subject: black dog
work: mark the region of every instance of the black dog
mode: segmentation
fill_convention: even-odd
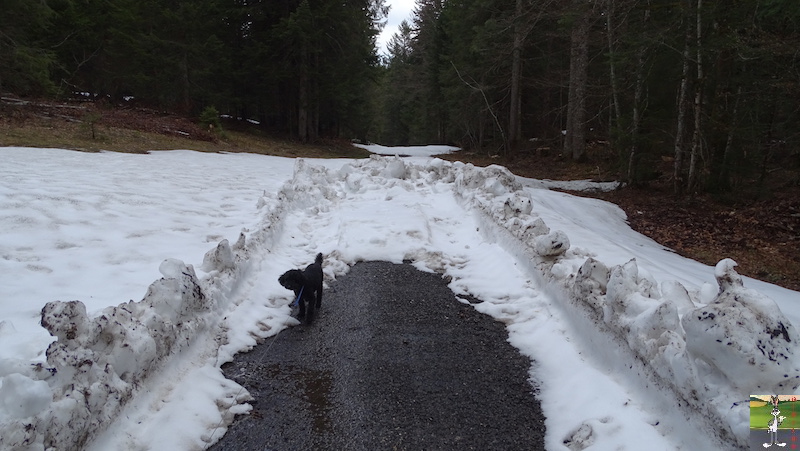
[[[320,252],[316,257],[315,262],[311,264],[303,271],[297,269],[289,270],[279,277],[279,283],[286,288],[294,291],[296,300],[299,297],[299,319],[304,320],[306,324],[310,324],[313,319],[315,310],[320,308],[321,304],[323,285],[323,280],[322,263],[323,257]]]

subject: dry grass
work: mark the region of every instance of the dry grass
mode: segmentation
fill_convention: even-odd
[[[279,139],[262,133],[258,128],[244,122],[235,121],[224,124],[225,132],[215,133],[188,118],[167,112],[129,106],[117,107],[89,102],[61,102],[0,97],[0,146],[40,147],[61,148],[85,151],[110,151],[134,153],[142,153],[152,150],[167,150],[184,149],[208,152],[246,152],[288,157],[301,157],[335,158],[339,157],[360,158],[367,157],[369,153],[342,140],[331,140],[308,144],[288,139]]]
[[[89,125],[81,122],[53,121],[44,120],[28,121],[22,124],[0,120],[0,146],[61,148],[92,152],[109,151],[132,153],[143,153],[153,150],[170,150],[183,149],[207,152],[246,152],[287,157],[342,158],[363,158],[368,156],[369,152],[339,141],[322,142],[315,144],[306,144],[290,140],[284,140],[234,131],[226,131],[224,138],[213,142],[151,132],[99,125],[95,125],[94,139]]]

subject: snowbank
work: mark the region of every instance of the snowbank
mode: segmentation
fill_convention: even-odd
[[[247,244],[244,232],[232,247],[225,239],[205,254],[202,269],[208,274],[200,280],[192,266],[175,259],[166,259],[159,267],[162,278],[151,283],[142,301],[131,301],[103,309],[100,314],[90,318],[82,301],[48,302],[41,311],[41,324],[56,340],[46,350],[46,364],[7,359],[0,362],[0,449],[27,450],[79,450],[104,430],[124,408],[168,362],[193,346],[211,350],[209,357],[217,369],[235,353],[255,344],[257,339],[273,334],[279,328],[261,322],[261,327],[242,327],[236,334],[230,331],[224,317],[235,292],[253,264],[249,259],[252,248],[270,243],[278,227],[282,203],[269,200],[266,192],[257,205],[265,211],[261,228]],[[235,414],[246,412],[239,405],[250,396],[237,383],[223,384],[216,396],[229,402],[212,407],[219,410],[219,434],[223,433]],[[214,442],[207,436],[204,445]]]
[[[81,301],[48,302],[42,310],[41,323],[57,340],[47,348],[46,366],[31,366],[14,377],[38,381],[28,385],[37,389],[17,394],[17,402],[27,409],[7,409],[11,416],[1,423],[0,446],[10,449],[77,449],[84,445],[92,432],[102,428],[132,396],[137,388],[160,363],[191,341],[209,325],[206,313],[211,309],[210,300],[204,293],[192,267],[176,260],[163,262],[161,270],[165,277],[153,283],[142,301],[125,303],[107,308],[97,317],[89,318]],[[10,379],[4,378],[2,388],[6,389]]]
[[[91,318],[80,301],[47,303],[42,312],[42,324],[57,340],[48,347],[46,365],[8,359],[0,361],[0,449],[78,449],[103,430],[166,364],[195,346],[206,349],[215,369],[260,338],[274,334],[291,321],[278,305],[270,305],[272,317],[236,322],[249,312],[234,311],[232,303],[240,302],[248,275],[259,269],[259,261],[282,236],[285,213],[300,209],[311,216],[331,210],[349,196],[375,190],[384,201],[415,191],[451,190],[466,209],[474,212],[482,233],[514,256],[527,273],[541,280],[584,334],[614,347],[603,355],[611,361],[640,372],[653,388],[693,419],[703,418],[721,445],[747,446],[748,407],[737,403],[754,393],[795,391],[800,385],[800,336],[775,303],[758,292],[744,287],[730,259],[716,265],[717,294],[688,289],[675,281],[657,281],[634,260],[610,267],[583,249],[573,248],[566,233],[548,228],[519,180],[502,166],[483,168],[435,159],[417,165],[401,159],[375,156],[331,170],[296,160],[293,177],[275,196],[265,193],[256,206],[264,214],[256,230],[241,234],[233,246],[225,239],[207,253],[200,268],[207,274],[199,279],[192,266],[168,258],[159,268],[163,278],[153,282],[143,300],[110,307]],[[401,217],[395,217],[391,237],[382,236],[386,229],[361,227],[356,238],[339,236],[336,250],[326,254],[325,275],[338,276],[359,259],[370,259],[370,250],[390,239],[401,254],[391,258],[421,260],[428,269],[441,270],[460,264],[430,243],[430,231],[416,226],[404,231]],[[230,384],[218,397],[216,417],[205,421],[223,431],[248,395]],[[592,429],[606,426],[585,422],[570,437],[592,436]],[[429,224],[448,221],[444,215],[432,218]],[[366,208],[392,208],[372,202]],[[309,250],[321,243],[307,242]],[[213,443],[213,432],[203,443]]]
[[[596,192],[606,192],[616,190],[623,185],[619,182],[597,182],[590,180],[562,181],[556,181],[544,179],[527,179],[524,183],[527,187],[573,191]]]
[[[703,289],[691,292],[675,280],[657,281],[633,259],[624,264],[608,267],[581,249],[571,249],[568,236],[562,231],[550,229],[536,213],[535,206],[516,177],[502,166],[477,167],[435,159],[426,165],[408,164],[399,159],[374,156],[368,160],[348,165],[336,174],[299,165],[293,183],[303,186],[303,193],[313,190],[318,196],[309,204],[320,205],[320,198],[333,203],[341,193],[332,187],[338,175],[350,190],[360,192],[370,187],[418,189],[440,182],[452,183],[454,191],[466,207],[477,213],[487,233],[548,286],[555,298],[563,300],[562,308],[579,323],[591,324],[596,334],[615,343],[626,357],[619,359],[620,363],[633,359],[644,375],[665,398],[675,398],[675,408],[700,413],[721,444],[734,444],[746,448],[749,430],[749,410],[746,404],[738,403],[753,393],[790,393],[800,388],[800,335],[775,302],[756,291],[745,288],[730,259],[723,259],[715,268],[719,291],[711,300]],[[335,254],[330,257],[352,265],[351,259]]]
[[[624,264],[609,267],[582,249],[571,249],[569,238],[564,232],[550,229],[536,213],[535,206],[517,178],[502,166],[478,168],[470,164],[451,163],[436,159],[425,165],[408,164],[399,159],[375,157],[349,165],[338,174],[350,190],[361,191],[374,187],[402,186],[406,189],[424,189],[438,182],[452,183],[454,191],[466,208],[476,212],[487,236],[501,245],[549,288],[554,298],[561,299],[563,310],[579,324],[593,327],[587,333],[618,346],[621,365],[632,361],[631,370],[640,372],[662,399],[674,400],[673,408],[684,411],[688,417],[701,418],[721,446],[735,445],[746,449],[749,431],[749,412],[747,403],[739,403],[753,393],[790,393],[800,387],[800,335],[774,301],[753,290],[745,288],[730,259],[721,260],[715,271],[720,291],[710,299],[704,289],[691,292],[675,280],[657,281],[633,259]],[[333,202],[338,194],[331,188],[332,176],[305,171],[309,186],[326,186],[328,191],[319,196]],[[351,260],[335,253],[331,257],[352,265]],[[429,254],[420,257],[435,259]],[[437,267],[432,261],[427,267]]]
[[[249,275],[260,262],[250,258],[256,254],[262,257],[282,231],[282,219],[289,208],[320,208],[325,197],[335,198],[337,193],[326,186],[337,177],[319,167],[306,165],[303,160],[296,160],[295,178],[285,184],[277,195],[264,193],[255,206],[263,214],[257,229],[247,237],[243,231],[233,246],[225,238],[205,254],[201,268],[207,275],[198,278],[193,267],[175,259],[167,259],[159,267],[162,278],[152,283],[141,302],[131,301],[103,309],[99,315],[90,318],[82,301],[48,302],[42,310],[41,323],[56,339],[46,351],[46,365],[5,358],[0,364],[0,449],[30,450],[61,449],[80,449],[101,434],[131,400],[140,395],[166,364],[184,354],[198,355],[198,363],[183,370],[204,373],[204,358],[217,369],[236,354],[255,346],[258,340],[274,334],[294,321],[288,317],[288,311],[244,322],[235,322],[236,315],[228,316],[242,299],[238,294]],[[249,396],[238,383],[225,384],[216,397],[224,401],[211,408],[219,411],[207,423],[216,424],[215,434],[204,436],[201,443],[207,447],[223,434],[235,415],[248,411],[242,404]],[[389,167],[389,176],[400,177],[404,168],[402,164]]]
[[[354,146],[362,148],[375,154],[387,156],[430,156],[448,154],[461,149],[453,146],[441,145],[413,146],[394,147],[375,144],[356,144]]]
[[[484,218],[484,224],[507,251],[519,258],[554,291],[555,297],[563,300],[568,314],[581,317],[576,322],[591,321],[599,334],[609,336],[636,359],[659,389],[672,391],[678,399],[677,406],[702,412],[721,443],[734,443],[743,448],[748,447],[749,421],[748,405],[738,403],[754,393],[791,393],[800,386],[800,338],[797,331],[772,300],[753,290],[744,288],[741,278],[733,269],[736,263],[729,259],[722,260],[715,269],[720,291],[710,303],[703,302],[703,292],[690,293],[677,281],[664,281],[661,285],[638,266],[635,260],[609,268],[581,250],[570,250],[568,237],[561,231],[551,231],[528,205],[532,204],[511,174],[501,167],[480,168],[453,165],[457,172],[455,186],[460,197]],[[509,208],[510,205],[525,205],[525,208]]]

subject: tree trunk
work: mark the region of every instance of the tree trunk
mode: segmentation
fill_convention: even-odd
[[[313,64],[312,68],[314,73],[313,81],[309,81],[308,104],[308,126],[307,137],[309,141],[316,141],[319,137],[319,118],[320,114],[319,107],[319,90],[318,67],[319,65],[318,54],[315,53],[313,59]]]
[[[684,148],[686,140],[686,123],[689,106],[688,98],[690,63],[690,53],[691,25],[687,24],[685,43],[683,54],[683,61],[682,76],[678,100],[678,112],[674,151],[674,160],[673,175],[674,183],[673,187],[675,196],[681,196],[684,188],[683,167],[683,157],[685,152]]]
[[[619,102],[619,97],[618,80],[616,74],[616,69],[614,35],[613,25],[615,0],[609,0],[606,19],[608,46],[609,52],[609,71],[612,94],[611,100],[612,104],[611,112],[613,115],[609,125],[612,127],[620,125],[621,113],[621,108]]]
[[[574,2],[581,10],[572,28],[571,36],[570,69],[566,132],[564,151],[564,155],[571,155],[574,160],[579,160],[585,157],[585,139],[586,117],[585,101],[588,76],[588,43],[589,39],[591,6],[581,4],[584,2]]]
[[[509,126],[509,135],[510,145],[512,150],[516,148],[521,140],[520,99],[521,55],[523,38],[522,17],[522,0],[516,0],[516,12],[514,22],[514,35],[512,53],[512,65],[510,95]]]
[[[307,77],[302,74],[301,73],[299,83],[300,83],[298,97],[298,138],[305,143],[308,139],[308,106]]]
[[[702,0],[697,0],[696,21],[696,42],[697,48],[696,59],[697,73],[695,90],[694,111],[694,130],[692,140],[688,179],[687,180],[687,189],[690,194],[693,194],[698,184],[697,164],[701,156],[702,148],[702,102],[703,82],[702,45],[702,34],[701,17]]]
[[[726,189],[731,186],[729,165],[731,164],[734,135],[738,122],[738,113],[740,100],[742,92],[742,88],[740,85],[737,90],[727,137],[720,170],[719,184]]]
[[[644,92],[645,58],[646,49],[643,45],[637,52],[636,84],[635,86],[632,125],[631,137],[632,143],[629,157],[627,178],[629,183],[633,183],[635,178],[635,161],[638,155],[639,133],[641,125],[641,119],[644,108],[643,96]],[[649,16],[649,10],[645,13],[646,17],[645,22]]]
[[[181,84],[182,92],[181,105],[183,112],[187,114],[191,112],[192,103],[189,76],[189,69],[188,56],[186,51],[184,51],[182,60],[180,65],[181,71]]]
[[[302,142],[307,142],[309,138],[309,71],[308,50],[304,47],[301,51],[301,60],[299,70],[298,110],[298,137]]]

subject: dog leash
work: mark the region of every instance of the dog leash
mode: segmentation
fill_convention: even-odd
[[[293,303],[290,305],[295,306],[299,305],[299,302],[302,296],[303,290],[304,290],[304,286],[301,286],[301,289],[297,297]]]

